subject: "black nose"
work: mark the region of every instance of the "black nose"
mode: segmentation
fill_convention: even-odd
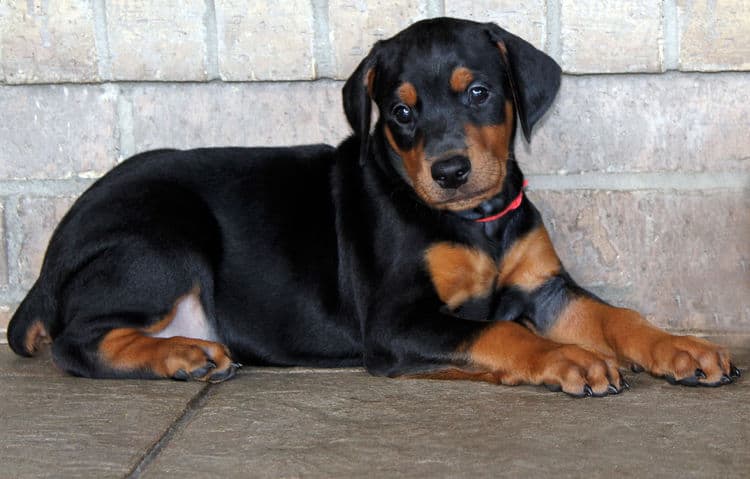
[[[455,189],[467,182],[470,173],[471,165],[469,159],[464,156],[454,156],[434,163],[431,168],[431,173],[434,180],[444,189]]]

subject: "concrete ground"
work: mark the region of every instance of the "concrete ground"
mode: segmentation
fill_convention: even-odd
[[[717,338],[731,347],[745,376],[737,383],[718,389],[675,387],[643,374],[625,374],[633,389],[615,397],[575,399],[534,386],[505,387],[476,383],[374,378],[360,370],[242,369],[235,379],[219,385],[165,381],[88,380],[68,377],[56,371],[48,358],[26,359],[15,357],[5,345],[0,345],[0,477],[154,477],[204,478],[209,477],[611,477],[750,477],[750,382],[746,369],[750,364],[750,337]]]

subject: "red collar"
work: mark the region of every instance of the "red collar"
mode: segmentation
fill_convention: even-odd
[[[522,203],[524,194],[523,189],[528,185],[528,181],[524,180],[521,190],[514,200],[504,209],[498,213],[493,215],[475,220],[475,222],[482,223],[492,222],[501,218],[510,212],[518,208]]]

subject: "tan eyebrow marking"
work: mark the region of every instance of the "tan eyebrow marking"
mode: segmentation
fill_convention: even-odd
[[[416,106],[418,98],[416,88],[409,82],[405,82],[401,84],[397,91],[398,96],[400,100],[410,107]]]
[[[452,73],[450,81],[450,86],[453,91],[457,92],[461,92],[465,91],[474,79],[474,75],[468,68],[464,67],[456,67]]]

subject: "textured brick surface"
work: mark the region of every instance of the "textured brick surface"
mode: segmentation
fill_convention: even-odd
[[[750,2],[743,0],[729,0],[718,2],[706,2],[687,0],[677,0],[678,21],[680,30],[680,69],[687,70],[712,71],[717,70],[750,70]]]
[[[350,132],[341,107],[340,92],[341,82],[320,81],[312,83],[243,84],[173,85],[158,85],[138,86],[131,92],[134,109],[134,133],[135,151],[164,147],[186,148],[204,146],[274,146],[324,142],[337,143]]]
[[[650,316],[658,325],[678,329],[750,331],[750,304],[747,300],[750,284],[750,197],[746,191],[673,193],[645,192],[568,192],[539,191],[529,193],[532,199],[542,212],[558,253],[570,273],[582,286],[590,287],[604,298],[622,306],[632,307]]]
[[[309,0],[290,0],[282,2],[271,0],[217,0],[216,6],[219,64],[221,77],[226,80],[238,81],[253,80],[285,80],[310,79],[314,77],[313,53],[313,27],[312,4]]]
[[[204,19],[206,12],[206,3],[201,1],[162,0],[158,1],[142,0],[116,0],[106,2],[107,29],[111,56],[112,76],[117,80],[203,80],[207,78],[206,65],[206,49]]]
[[[418,0],[405,0],[401,2],[391,2],[383,0],[329,0],[329,20],[331,31],[331,41],[336,64],[337,78],[344,79],[350,75],[375,42],[389,37],[416,21],[427,17],[426,3]]]
[[[0,86],[0,146],[0,179],[13,178],[57,178],[98,175],[107,170],[114,164],[117,156],[116,121],[116,89],[111,86]]]
[[[562,170],[573,172],[595,170],[611,172],[664,171],[691,171],[750,170],[750,139],[747,134],[750,117],[750,74],[744,73],[713,75],[683,74],[673,73],[662,75],[624,76],[564,77],[560,93],[547,117],[539,123],[529,145],[519,138],[516,150],[525,172],[547,173]]]
[[[464,18],[480,22],[493,22],[505,29],[525,39],[540,49],[544,49],[546,38],[546,0],[535,0],[523,2],[512,0],[445,0],[445,16]]]
[[[577,73],[590,73],[661,71],[663,58],[662,0],[634,0],[630,1],[610,0],[561,0],[561,24],[562,64],[565,71]]]
[[[21,197],[19,201],[16,213],[21,227],[21,235],[20,254],[16,259],[20,276],[19,283],[25,289],[30,288],[38,276],[49,239],[54,229],[75,200],[73,197],[43,198]]]
[[[96,51],[92,2],[84,0],[64,0],[51,2],[47,0],[4,0],[0,5],[0,59],[7,83],[27,83],[73,81],[93,81],[98,79],[97,55]]]

